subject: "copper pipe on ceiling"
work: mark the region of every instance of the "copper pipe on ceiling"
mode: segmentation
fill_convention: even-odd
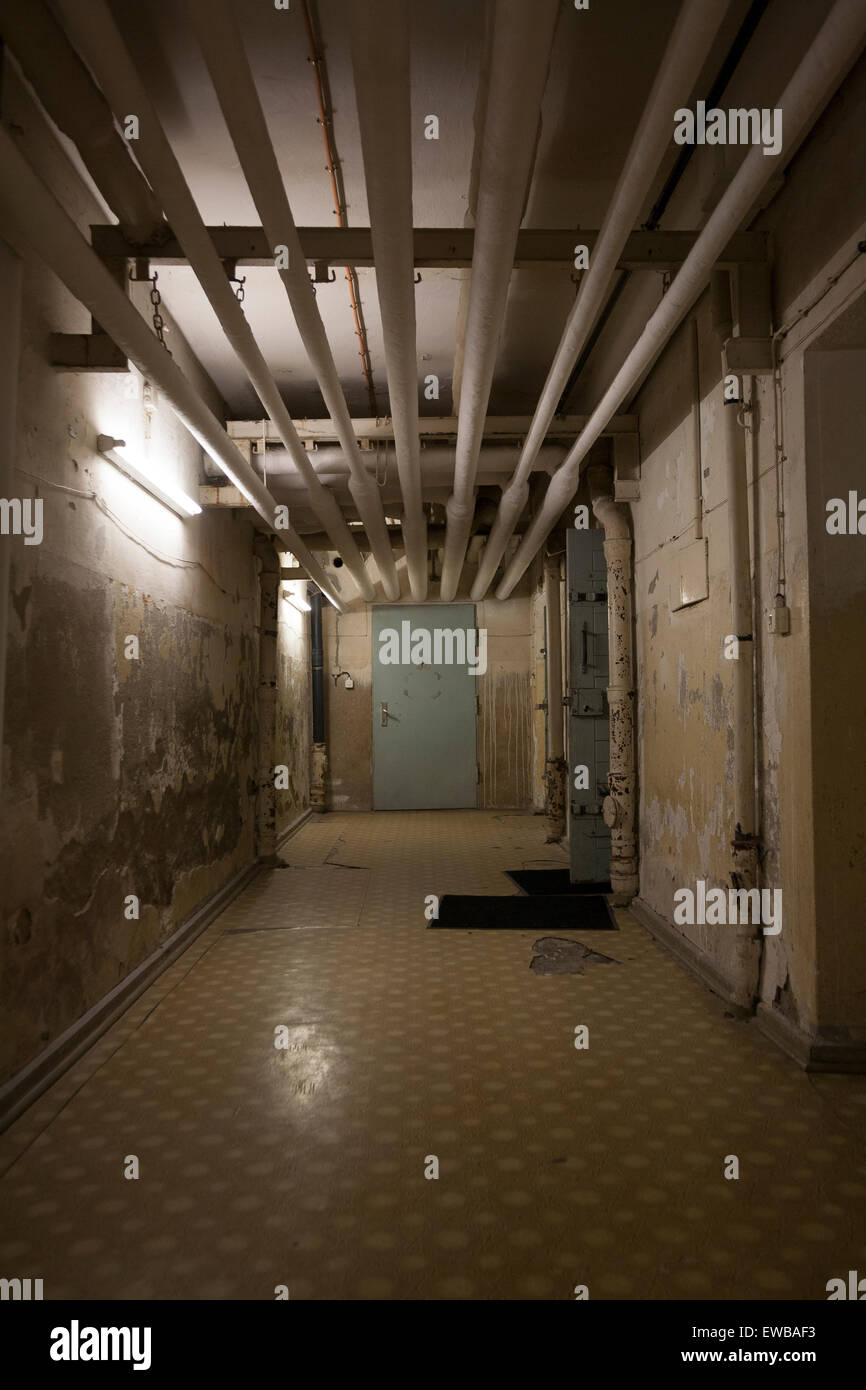
[[[339,228],[347,225],[345,198],[338,181],[337,159],[331,141],[332,120],[329,103],[326,99],[321,73],[325,70],[324,58],[319,51],[308,0],[302,0],[302,9],[310,51],[309,61],[313,69],[319,109],[319,122],[322,128],[335,212]],[[370,409],[374,416],[378,415],[368,342],[361,312],[359,287],[355,269],[347,265],[345,272],[365,379]]]

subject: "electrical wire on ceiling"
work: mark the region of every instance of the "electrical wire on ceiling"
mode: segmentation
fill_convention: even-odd
[[[322,128],[335,212],[339,228],[348,225],[347,207],[340,168],[333,143],[333,110],[331,102],[326,67],[311,6],[308,0],[302,0],[301,6],[308,38],[310,53],[308,60],[312,65],[316,86],[319,111],[318,121]],[[378,413],[369,348],[361,304],[359,284],[355,267],[345,266],[345,272],[367,390],[370,412],[375,417]]]

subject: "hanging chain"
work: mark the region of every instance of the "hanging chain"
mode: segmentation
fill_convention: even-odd
[[[152,286],[150,293],[150,300],[153,307],[153,322],[154,330],[160,342],[170,356],[172,355],[164,337],[164,319],[160,312],[161,296],[157,287],[158,275],[155,270],[150,278]]]
[[[387,444],[385,444],[384,451],[384,459],[381,451],[380,441],[377,440],[375,450],[375,470],[374,474],[376,482],[381,489],[386,485],[388,478],[388,461]],[[384,461],[384,466],[380,478],[380,462]]]
[[[235,293],[238,304],[242,306],[245,296],[245,289],[244,289],[246,277],[241,277],[234,281],[233,281],[237,286]]]

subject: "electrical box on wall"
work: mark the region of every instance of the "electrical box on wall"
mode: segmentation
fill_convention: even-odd
[[[768,632],[774,635],[788,635],[790,631],[790,608],[784,605],[777,605],[768,612]]]

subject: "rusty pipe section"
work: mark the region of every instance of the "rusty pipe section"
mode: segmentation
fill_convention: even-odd
[[[338,162],[332,139],[332,112],[325,60],[320,40],[317,34],[318,24],[314,25],[310,0],[300,0],[309,46],[309,59],[313,72],[319,115],[335,214],[339,228],[347,225],[345,199],[342,186],[342,178],[338,176]],[[368,396],[371,415],[378,414],[367,335],[360,308],[360,293],[356,268],[346,265],[345,276]]]
[[[591,466],[588,473],[592,511],[605,531],[604,550],[607,566],[608,606],[609,682],[607,689],[610,727],[609,792],[603,803],[603,819],[611,831],[610,879],[613,892],[624,903],[635,896],[639,886],[636,826],[635,694],[632,629],[633,612],[632,540],[628,505],[614,501],[612,470],[603,466]]]
[[[377,485],[364,468],[350,416],[307,269],[306,262],[238,25],[227,0],[186,0],[188,8],[228,130],[275,257],[275,263],[289,299],[295,320],[330,416],[336,428],[350,468],[350,491],[370,537],[386,597],[395,601],[401,594],[386,526],[383,506]]]
[[[485,420],[503,326],[519,228],[534,159],[541,108],[559,5],[557,0],[496,0],[493,16],[491,63],[480,160],[475,233],[460,400],[453,493],[446,506],[448,532],[440,589],[442,599],[452,601],[458,589],[474,513],[474,486]]]
[[[57,0],[67,30],[90,66],[119,119],[125,110],[134,109],[139,118],[138,158],[154,189],[160,193],[173,232],[177,236],[229,342],[276,429],[288,455],[304,482],[307,501],[327,532],[363,596],[371,600],[374,593],[358,549],[335,498],[319,480],[231,285],[169,142],[105,0]]]
[[[422,503],[418,397],[413,226],[409,17],[405,0],[372,0],[352,7],[352,53],[370,222],[398,471],[403,501],[402,525],[411,595],[417,602],[425,601],[427,591],[426,522]]]
[[[42,0],[0,0],[0,34],[15,56],[53,122],[76,145],[84,163],[130,242],[145,243],[169,234],[159,203],[133,160],[128,145],[116,130],[109,105]]]

